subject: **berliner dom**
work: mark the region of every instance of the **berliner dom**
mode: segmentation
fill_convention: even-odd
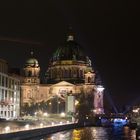
[[[91,110],[96,114],[100,114],[104,113],[103,104],[103,89],[102,91],[97,87],[102,87],[102,85],[96,85],[95,79],[95,72],[92,66],[91,61],[87,54],[85,54],[84,48],[80,44],[76,42],[75,37],[72,33],[68,33],[64,42],[64,44],[56,49],[49,61],[49,65],[44,74],[45,79],[45,83],[40,83],[40,65],[37,59],[33,56],[33,52],[31,52],[31,56],[25,63],[23,70],[24,75],[23,76],[23,80],[21,88],[21,107],[24,114],[28,110],[24,107],[30,107],[35,105],[39,105],[43,104],[46,108],[42,108],[49,113],[54,113],[54,114],[63,112],[68,113],[76,113],[76,103],[80,96],[83,94],[85,98],[83,100],[92,106]],[[88,103],[89,102],[88,98],[90,94],[91,102],[92,103]],[[32,112],[35,112],[33,109]]]

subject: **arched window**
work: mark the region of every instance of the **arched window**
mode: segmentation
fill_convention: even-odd
[[[32,75],[32,71],[29,71],[28,74],[29,77],[33,76]]]
[[[70,68],[69,71],[69,77],[72,77],[72,72]]]
[[[91,83],[91,77],[88,77],[88,83]]]
[[[80,70],[80,77],[83,77],[83,72],[84,71]]]
[[[65,69],[65,73],[64,74],[66,79],[68,76],[68,70]]]

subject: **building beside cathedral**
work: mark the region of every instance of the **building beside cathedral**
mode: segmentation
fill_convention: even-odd
[[[39,77],[40,73],[40,65],[37,59],[31,53],[31,58],[30,58],[26,61],[23,69],[24,73],[24,76],[23,81],[21,87],[21,107],[24,109],[22,110],[25,114],[27,107],[35,106],[39,105],[46,106],[47,110],[47,112],[52,113],[61,113],[61,112],[66,110],[66,106],[67,98],[68,96],[72,96],[75,97],[83,93],[86,95],[92,94],[94,97],[93,101],[94,113],[96,114],[100,114],[104,113],[103,104],[103,87],[100,85],[96,85],[95,80],[95,72],[93,68],[92,69],[91,61],[87,55],[85,54],[83,49],[75,40],[73,35],[72,34],[68,34],[64,45],[58,48],[54,53],[51,59],[50,60],[48,68],[46,68],[46,71],[45,76],[46,82],[42,84]],[[68,98],[73,100],[72,102],[74,103],[74,98]]]
[[[16,77],[9,74],[8,71],[8,66],[7,61],[6,61],[2,59],[0,59],[0,118],[7,119],[15,119],[20,116],[20,82],[19,78]]]

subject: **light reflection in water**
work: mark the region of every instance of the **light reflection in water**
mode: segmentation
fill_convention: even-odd
[[[89,127],[85,128],[77,129],[66,131],[65,131],[53,134],[42,139],[37,139],[40,140],[136,140],[136,132],[135,130],[131,130],[127,127],[107,127],[109,128],[101,127]]]
[[[136,138],[136,130],[132,129],[132,130],[128,128],[130,127],[124,127],[124,138],[126,139],[135,140]]]

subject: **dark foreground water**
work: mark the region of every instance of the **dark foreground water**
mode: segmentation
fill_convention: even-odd
[[[117,126],[115,127],[111,127],[107,128],[103,127],[89,127],[85,128],[77,129],[66,131],[61,132],[57,133],[47,136],[41,138],[37,138],[34,140],[136,140],[136,131],[134,130],[132,130],[127,127],[121,127]]]

